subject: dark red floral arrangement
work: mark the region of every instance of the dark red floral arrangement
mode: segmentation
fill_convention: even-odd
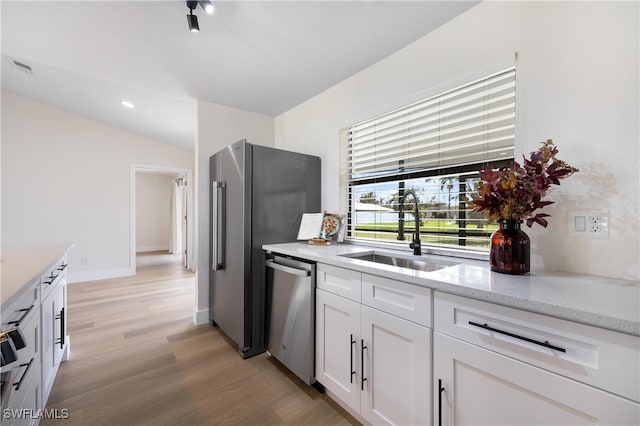
[[[474,211],[481,212],[488,218],[488,222],[492,223],[497,220],[526,220],[526,224],[530,227],[535,223],[547,228],[548,223],[545,218],[551,215],[544,213],[533,213],[537,210],[554,203],[553,201],[544,201],[543,198],[552,184],[559,185],[561,179],[567,178],[579,170],[556,158],[558,150],[551,139],[541,143],[542,147],[536,151],[531,153],[529,159],[523,158],[523,164],[514,161],[513,165],[500,168],[495,170],[490,168],[480,171],[481,180],[478,187],[478,195],[473,197],[470,203]]]

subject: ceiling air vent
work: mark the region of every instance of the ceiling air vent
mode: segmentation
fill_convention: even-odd
[[[14,67],[18,70],[30,75],[34,74],[34,72],[31,66],[16,60],[12,59],[10,59],[10,61]]]

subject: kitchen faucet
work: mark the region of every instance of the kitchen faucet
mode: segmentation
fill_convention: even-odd
[[[404,203],[405,199],[409,194],[413,195],[414,201],[415,210],[414,214],[415,222],[415,231],[412,242],[409,246],[413,249],[413,255],[421,255],[420,228],[420,223],[419,204],[417,195],[414,190],[407,190],[404,194],[400,199],[399,214],[399,225],[398,240],[404,240]]]

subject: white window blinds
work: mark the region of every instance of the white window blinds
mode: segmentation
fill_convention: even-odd
[[[404,216],[399,215],[399,199],[408,189],[415,190],[419,199],[420,231],[423,244],[439,246],[454,246],[471,250],[488,250],[489,238],[495,226],[488,225],[485,217],[469,208],[467,201],[477,190],[478,171],[490,165],[496,167],[510,162],[514,158],[516,70],[512,67],[400,109],[343,129],[341,138],[343,142],[341,178],[348,223],[347,234],[350,239],[382,242],[390,244],[406,245],[399,232],[399,221],[405,221],[406,230],[411,228],[413,214],[405,210]]]
[[[376,177],[397,175],[419,170],[428,170],[486,162],[513,157],[515,133],[515,68],[511,68],[403,108],[355,125],[348,128],[348,148],[347,157],[350,182]]]

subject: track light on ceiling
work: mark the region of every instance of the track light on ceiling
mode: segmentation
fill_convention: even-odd
[[[188,24],[190,32],[198,32],[199,28],[197,16],[193,14],[193,10],[197,7],[198,3],[198,1],[186,1],[187,6],[189,9],[189,15],[187,15]]]
[[[211,0],[205,0],[203,1],[199,1],[200,6],[204,9],[207,14],[213,14],[214,10],[214,6]]]

